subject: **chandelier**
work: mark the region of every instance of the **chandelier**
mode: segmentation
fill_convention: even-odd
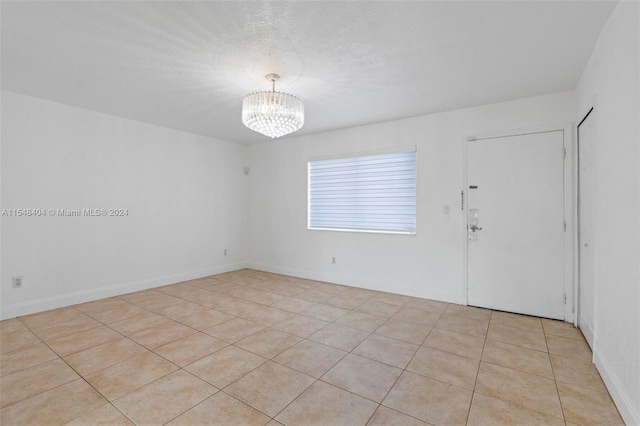
[[[276,74],[268,74],[264,77],[272,83],[272,91],[266,91],[256,92],[246,96],[243,101],[242,116],[242,121],[245,126],[252,130],[272,138],[277,138],[296,131],[300,129],[304,123],[304,106],[301,100],[295,96],[275,91],[275,82],[281,77]]]

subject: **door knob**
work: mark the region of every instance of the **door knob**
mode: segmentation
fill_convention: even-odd
[[[479,227],[475,224],[471,224],[470,226],[470,230],[473,232],[475,232],[484,229],[480,227]]]

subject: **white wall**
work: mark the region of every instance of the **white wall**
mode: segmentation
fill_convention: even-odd
[[[593,246],[595,259],[595,286],[594,360],[627,424],[640,425],[640,171],[640,2],[620,2],[603,30],[577,88],[578,113],[580,118],[593,106],[595,123],[595,147],[594,156],[596,179]]]
[[[562,93],[348,129],[275,141],[249,147],[251,169],[249,225],[250,231],[248,259],[251,267],[276,272],[465,304],[466,289],[463,274],[464,227],[460,207],[460,193],[463,182],[463,140],[468,136],[495,131],[528,128],[539,125],[572,123],[576,118],[574,92]],[[307,160],[312,157],[350,153],[365,153],[372,150],[415,145],[418,150],[418,185],[417,232],[416,236],[307,230]],[[444,205],[450,206],[450,215],[443,215]],[[336,265],[331,264],[331,257],[336,257]]]
[[[2,92],[2,209],[128,209],[127,217],[1,217],[2,260],[0,316],[6,318],[239,268],[246,257],[246,223],[248,178],[243,174],[247,147],[8,92]],[[22,276],[24,280],[22,289],[12,289],[12,276]]]

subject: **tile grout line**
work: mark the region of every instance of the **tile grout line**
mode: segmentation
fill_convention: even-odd
[[[472,392],[471,399],[467,413],[466,425],[468,424],[474,399],[476,394],[476,389],[478,382],[480,368],[483,361],[482,361],[484,353],[488,339],[489,333],[489,329],[494,312],[493,310],[490,310],[489,321],[487,325],[487,329],[485,335],[482,350],[480,354],[480,358],[478,362],[478,366],[476,372],[476,376]]]
[[[411,363],[422,346],[435,327],[437,323],[443,315],[449,305],[448,303],[440,314],[432,327],[425,337],[420,345],[418,345],[418,348],[411,358],[407,363],[403,369],[385,395],[380,403],[378,408],[383,405],[384,400],[388,397],[391,392],[405,372],[407,372],[407,368]],[[409,414],[396,410],[395,410],[413,418],[417,418]],[[385,406],[387,408],[393,409],[393,408]],[[370,417],[369,421],[372,419]],[[423,421],[425,420],[417,419]]]
[[[546,350],[547,348],[547,354],[549,361],[549,363],[553,377],[554,386],[555,388],[562,415],[562,419],[567,425],[567,421],[565,413],[565,409],[559,390],[558,386],[558,382],[556,378],[556,374],[554,366],[551,357],[551,352],[549,348],[546,331],[543,324],[543,328]]]

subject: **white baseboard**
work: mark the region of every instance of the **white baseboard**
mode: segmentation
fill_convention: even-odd
[[[435,290],[427,285],[423,288],[416,288],[404,286],[390,286],[388,281],[379,281],[349,276],[343,276],[331,273],[325,273],[263,264],[252,262],[248,262],[246,267],[258,270],[301,278],[338,284],[367,289],[435,300],[451,303],[462,304],[466,304],[464,295],[451,292],[447,292],[439,290]]]
[[[16,304],[0,308],[0,320],[8,319],[17,317],[92,301],[158,287],[183,281],[195,279],[217,274],[246,268],[248,266],[243,262],[231,264],[222,265],[210,268],[140,281],[124,283],[83,291],[40,299]]]
[[[594,362],[613,400],[625,423],[629,426],[640,426],[640,401],[632,399],[625,391],[617,375],[605,358],[596,347],[594,354]]]

